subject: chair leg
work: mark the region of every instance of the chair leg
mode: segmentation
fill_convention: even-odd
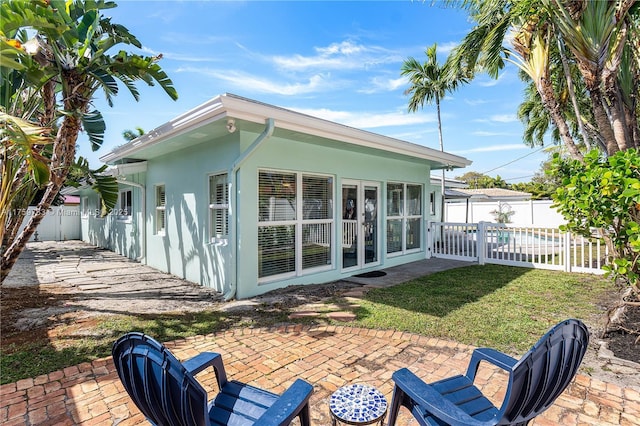
[[[404,392],[397,386],[395,386],[393,394],[392,399],[391,405],[389,409],[389,414],[387,426],[394,426],[396,422],[401,403],[405,396]]]
[[[310,420],[310,410],[308,402],[301,410],[299,416],[301,426],[309,426],[311,425]]]

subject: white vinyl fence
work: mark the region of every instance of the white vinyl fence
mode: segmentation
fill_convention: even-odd
[[[31,236],[30,241],[53,241],[76,240],[80,240],[80,213],[79,206],[75,205],[52,206],[44,215],[35,233]],[[25,218],[22,224],[19,233],[24,228],[31,217],[37,213],[36,207],[29,207],[25,214]]]
[[[475,223],[455,223],[429,222],[428,227],[428,247],[431,247],[431,257],[476,261],[480,264],[490,263],[573,272],[584,272],[598,274],[604,273],[602,268],[607,258],[607,250],[603,241],[596,237],[586,238],[561,231],[557,228],[483,222]]]
[[[506,201],[474,201],[470,200],[466,201],[453,202],[449,201],[445,204],[445,222],[463,222],[476,223],[484,221],[491,222],[497,220],[493,212],[500,209],[511,212],[510,222],[514,223],[550,227],[557,227],[566,222],[560,213],[552,206],[553,202],[548,200]]]

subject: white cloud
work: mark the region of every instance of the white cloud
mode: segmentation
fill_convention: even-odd
[[[519,121],[515,114],[496,114],[498,115],[493,115],[488,118],[483,118],[473,119],[473,122],[484,123],[510,123]]]
[[[296,95],[333,90],[342,83],[325,75],[317,74],[310,76],[307,81],[299,83],[281,82],[235,70],[221,70],[204,68],[186,67],[180,67],[176,72],[188,72],[201,74],[211,78],[217,79],[234,88],[245,88],[250,87],[254,92],[287,95]]]
[[[369,80],[370,83],[369,86],[359,90],[360,93],[369,94],[377,93],[382,92],[387,92],[396,90],[404,86],[408,86],[408,81],[406,77],[402,76],[402,77],[395,79],[391,78],[387,78],[375,77]]]
[[[493,115],[488,119],[493,122],[506,123],[517,122],[518,120],[517,116],[514,114],[500,114],[496,115]]]
[[[482,87],[493,87],[499,84],[508,74],[506,71],[501,74],[499,74],[497,79],[489,78],[491,77],[485,77],[489,80],[480,81],[476,83]]]
[[[480,130],[472,132],[473,135],[478,136],[486,137],[505,136],[516,136],[515,134],[504,132],[495,132]]]
[[[486,146],[468,149],[467,150],[451,151],[452,153],[457,154],[463,154],[485,152],[492,152],[512,150],[516,150],[531,149],[523,143],[521,144],[502,144]]]
[[[316,55],[308,56],[297,54],[286,56],[274,56],[270,59],[275,65],[285,70],[294,71],[302,71],[312,69],[320,69],[325,70],[332,69],[343,70],[366,69],[378,65],[387,63],[400,62],[402,59],[399,55],[386,49],[375,46],[366,46],[349,40],[337,43],[333,43],[325,47],[315,47]]]
[[[458,46],[459,42],[444,42],[446,43],[438,44],[437,47],[437,51],[438,55],[442,54],[443,55],[448,56],[451,51]]]
[[[467,104],[471,106],[474,106],[486,104],[491,102],[490,100],[480,99],[466,99],[465,97],[464,102]]]
[[[387,127],[433,123],[437,121],[435,114],[411,114],[400,111],[376,113],[368,112],[357,112],[332,110],[324,108],[316,109],[288,107],[288,109],[294,110],[298,112],[336,122],[356,128],[367,129]]]

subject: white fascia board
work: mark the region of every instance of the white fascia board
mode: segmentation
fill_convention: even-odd
[[[139,173],[146,172],[147,168],[147,161],[141,161],[139,162],[123,164],[118,164],[113,167],[116,169],[115,176],[121,176],[135,174]]]

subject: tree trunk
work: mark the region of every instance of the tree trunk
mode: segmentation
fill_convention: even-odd
[[[610,156],[619,151],[619,147],[617,142],[607,114],[603,104],[603,99],[602,94],[599,89],[589,90],[592,104],[595,121],[599,132],[604,138],[607,150],[607,154]]]
[[[81,124],[79,118],[74,115],[66,115],[60,128],[54,144],[54,152],[51,163],[51,179],[42,198],[37,206],[36,212],[31,217],[23,230],[4,251],[0,260],[0,285],[5,280],[29,240],[42,220],[62,186],[75,156],[75,146]]]
[[[543,104],[549,113],[560,134],[562,141],[572,157],[581,161],[583,160],[583,154],[578,149],[571,135],[571,132],[562,113],[559,105],[554,95],[552,86],[548,79],[543,76],[538,83],[537,88],[542,100]]]
[[[557,36],[559,51],[569,93],[577,123],[579,132],[587,149],[590,150],[592,146],[590,139],[585,129],[575,92],[573,81],[564,48],[564,43],[560,36]]]
[[[632,143],[631,136],[628,131],[628,127],[626,122],[626,118],[624,112],[623,101],[620,93],[617,91],[609,96],[611,123],[616,142],[619,150],[623,151],[632,147]]]

